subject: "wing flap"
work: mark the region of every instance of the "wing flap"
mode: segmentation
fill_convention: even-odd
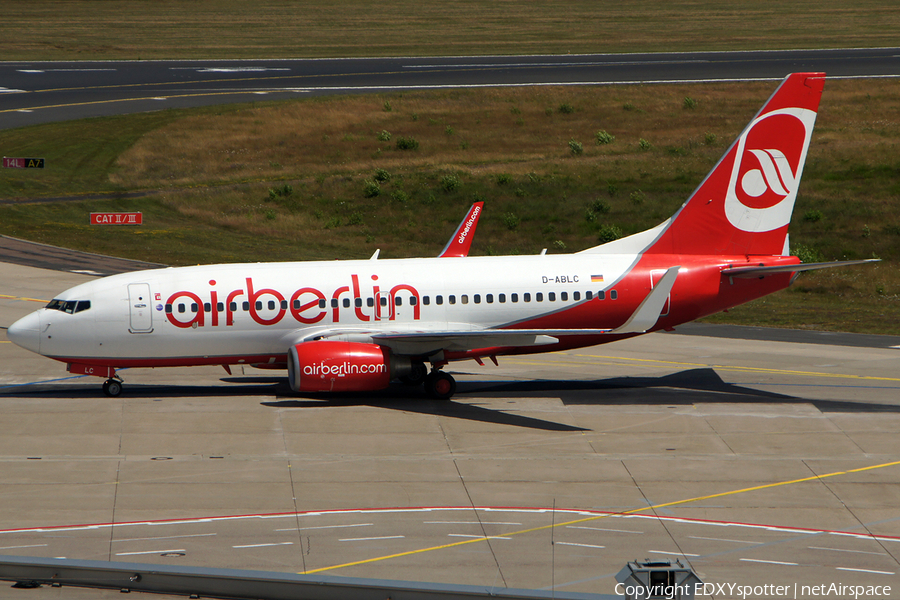
[[[316,339],[345,339],[349,341],[366,341],[390,348],[396,355],[431,356],[442,351],[469,351],[483,348],[539,346],[557,343],[560,337],[577,336],[595,336],[644,333],[655,325],[674,285],[680,266],[675,266],[668,269],[660,280],[625,323],[616,329],[502,329],[458,330],[378,331],[349,328],[333,329],[323,328],[308,332],[294,343]]]

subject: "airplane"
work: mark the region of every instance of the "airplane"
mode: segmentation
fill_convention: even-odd
[[[430,258],[378,259],[378,251],[368,260],[227,264],[156,269],[110,276],[73,287],[8,328],[7,338],[24,348],[67,364],[68,372],[105,378],[102,390],[110,397],[123,392],[119,368],[209,365],[246,365],[264,369],[286,369],[293,392],[365,392],[387,388],[393,380],[422,385],[432,399],[449,399],[456,392],[456,381],[443,368],[451,362],[520,355],[597,345],[676,326],[787,288],[802,271],[867,262],[877,259],[805,264],[789,254],[788,229],[825,81],[825,73],[796,73],[788,75],[695,191],[673,216],[652,229],[571,254],[516,256],[467,256],[482,205],[475,204],[439,257]]]

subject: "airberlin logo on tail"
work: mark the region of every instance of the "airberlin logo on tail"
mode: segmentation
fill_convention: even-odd
[[[457,240],[459,244],[464,244],[467,237],[471,229],[473,224],[477,219],[481,211],[481,206],[476,206],[471,215],[469,219],[466,221],[465,226],[459,235]]]
[[[763,232],[781,228],[789,223],[816,115],[815,111],[799,108],[787,108],[770,112],[754,120],[737,141],[734,161],[725,199],[725,213],[730,223],[742,231]]]

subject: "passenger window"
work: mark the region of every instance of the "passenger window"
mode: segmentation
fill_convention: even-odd
[[[203,308],[204,312],[211,312],[212,309],[211,304],[212,303],[204,303]]]
[[[605,298],[605,291],[602,290],[598,292],[598,297],[600,300],[604,300]]]
[[[549,292],[548,295],[548,301],[554,301],[556,300],[556,296],[555,292]]]
[[[400,296],[396,296],[398,297],[395,297],[395,305],[397,306],[401,306],[402,304],[402,299]]]
[[[262,301],[256,301],[255,304],[255,309],[258,310],[262,310],[263,304],[262,306]]]
[[[493,303],[493,294],[486,294],[486,302],[489,303]]]
[[[531,301],[531,294],[529,293],[524,293],[523,295],[523,299],[526,303]]]
[[[355,307],[359,308],[362,307],[362,299],[358,297],[354,299],[354,301]]]
[[[374,299],[370,297],[366,299],[366,303],[368,307],[374,307]]]
[[[448,298],[448,303],[452,305],[456,303],[456,299],[455,295],[449,295]]]
[[[350,299],[348,298],[344,298],[342,303],[344,308],[349,308],[351,305]]]
[[[437,295],[436,298],[436,304],[438,305],[442,305],[443,303],[443,296],[441,295]]]
[[[573,300],[575,301],[579,301],[580,299],[580,292],[576,291],[574,292],[573,293]]]
[[[179,313],[183,313],[186,311],[186,307],[184,303],[179,303],[177,308]]]
[[[299,300],[300,299],[295,299],[292,304],[293,308],[293,309],[298,310],[300,309],[301,303]]]
[[[320,298],[318,302],[318,306],[321,310],[322,309],[326,308],[327,304],[326,300]]]
[[[498,297],[499,302],[501,303],[505,303],[506,301],[506,295],[504,294],[499,294]]]
[[[561,301],[566,301],[568,300],[568,296],[567,292],[562,292],[561,291],[560,296]]]
[[[473,299],[475,304],[480,304],[481,300],[481,298],[480,294],[474,294]]]
[[[196,303],[192,303],[191,306],[191,311],[195,313],[199,311],[199,305]]]
[[[410,306],[415,306],[417,303],[417,298],[414,296],[410,296],[409,301]],[[398,298],[398,306],[399,304],[399,296]]]
[[[242,303],[242,310],[246,312],[250,310],[250,305],[249,301],[245,301],[243,302]]]
[[[587,291],[585,294],[585,299],[587,300],[591,300],[592,298],[592,293],[591,291]]]
[[[224,310],[224,303],[222,302],[218,302],[216,306],[217,313],[218,312],[223,312]]]
[[[274,300],[270,300],[269,302],[268,300],[268,309],[271,310],[275,310],[276,308],[276,303]]]
[[[617,298],[617,291],[615,290],[611,290],[610,293],[610,299],[612,300],[616,300]]]
[[[237,310],[237,303],[235,302],[230,302],[229,305],[229,310],[232,312],[236,312]]]
[[[337,298],[332,298],[331,301],[331,307],[333,308],[337,308],[339,307],[339,303]]]
[[[167,314],[171,314],[173,309],[173,308],[172,304],[166,304],[165,307],[165,311]]]
[[[288,301],[286,300],[282,300],[280,303],[280,308],[283,310],[287,310],[288,308]]]
[[[468,304],[468,295],[461,295],[460,300],[462,305],[463,304]],[[474,300],[477,304],[478,302],[478,295],[475,295]]]
[[[512,293],[511,296],[511,302],[516,303],[518,302],[518,294],[516,293]]]
[[[387,297],[383,296],[380,296],[379,301],[380,299],[380,304],[382,307],[386,307],[388,302],[386,301],[388,301]]]
[[[426,295],[427,296],[424,296],[422,300],[424,305],[429,305],[430,303],[430,297]],[[415,297],[411,297],[411,304],[413,304],[413,303],[412,299]]]
[[[542,302],[543,300],[543,294],[540,292],[539,292],[535,294],[535,300],[538,302]]]

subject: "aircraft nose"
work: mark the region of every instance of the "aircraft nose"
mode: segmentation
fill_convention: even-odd
[[[7,328],[7,338],[14,343],[21,347],[36,353],[40,353],[40,316],[38,312],[34,312],[20,319]]]

